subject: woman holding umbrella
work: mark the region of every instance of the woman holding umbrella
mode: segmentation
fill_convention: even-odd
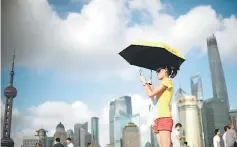
[[[174,87],[171,78],[175,78],[177,71],[185,60],[183,55],[176,49],[172,48],[165,44],[161,42],[136,41],[136,42],[132,44],[121,52],[119,54],[132,65],[133,65],[156,71],[158,79],[161,81],[159,87],[155,88],[153,87],[152,82],[147,82],[141,71],[140,72],[140,79],[143,85],[148,96],[152,99],[156,96],[158,100],[157,104],[157,108],[158,114],[153,124],[153,131],[157,134],[157,138],[160,147],[171,147],[171,134],[173,123],[173,121],[170,107],[170,103],[173,95]]]
[[[173,69],[170,67],[161,67],[157,69],[157,74],[158,80],[162,81],[161,82],[160,86],[157,88],[151,88],[153,87],[151,82],[147,82],[145,78],[141,72],[140,79],[141,81],[145,89],[145,90],[149,97],[153,99],[156,96],[158,100],[157,104],[158,108],[158,114],[157,118],[154,122],[153,126],[153,130],[157,135],[157,139],[159,143],[159,146],[164,147],[170,147],[171,143],[171,133],[173,125],[173,121],[171,112],[170,108],[170,104],[173,94],[173,89],[174,89],[172,81],[170,78],[174,78],[177,72],[177,70]]]

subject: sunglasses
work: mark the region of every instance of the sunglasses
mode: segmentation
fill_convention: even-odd
[[[156,72],[157,74],[161,72],[160,71],[164,68],[158,68]]]

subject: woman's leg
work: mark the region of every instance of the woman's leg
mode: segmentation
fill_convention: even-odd
[[[160,137],[159,133],[156,134],[157,140],[159,147],[162,147],[160,141]]]
[[[159,136],[160,142],[159,140],[160,144],[160,147],[171,147],[171,132],[169,131],[159,131]]]

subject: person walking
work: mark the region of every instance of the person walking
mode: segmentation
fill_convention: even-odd
[[[228,128],[226,134],[226,147],[237,147],[237,135],[235,129],[234,131],[234,126],[232,123],[228,125]]]
[[[224,129],[225,133],[223,134],[222,138],[224,142],[224,147],[228,147],[226,145],[226,133],[228,129],[228,126],[225,126]]]
[[[156,69],[158,80],[162,81],[161,82],[160,86],[157,88],[152,88],[152,84],[147,82],[141,71],[140,72],[140,79],[144,87],[146,92],[148,96],[153,100],[156,96],[158,101],[157,103],[157,107],[158,115],[155,120],[153,126],[153,130],[156,134],[159,145],[159,146],[164,147],[170,147],[171,145],[171,134],[173,125],[173,121],[171,112],[170,103],[173,95],[174,87],[171,78],[173,78],[176,76],[177,72],[178,71],[173,68],[168,66],[166,66]]]
[[[181,147],[181,140],[185,138],[185,137],[180,134],[180,129],[182,128],[182,124],[178,123],[175,125],[175,130],[171,133],[172,147]]]
[[[72,144],[71,138],[67,138],[66,143],[67,143],[67,147],[74,147],[73,142]]]
[[[60,143],[60,138],[56,138],[55,141],[55,145],[54,143],[53,147],[64,147],[64,145]]]
[[[215,132],[215,136],[213,138],[213,146],[216,147],[221,147],[220,142],[220,133],[219,129],[215,129],[214,134]]]

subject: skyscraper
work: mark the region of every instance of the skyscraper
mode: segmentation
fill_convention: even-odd
[[[213,97],[216,98],[223,100],[225,101],[223,102],[227,105],[228,111],[229,109],[229,101],[228,97],[226,84],[224,76],[224,74],[223,70],[220,56],[217,43],[216,37],[214,35],[212,36],[207,38],[207,42],[208,54],[209,64],[211,73],[212,83],[213,93]]]
[[[201,127],[200,135],[202,139],[202,146],[204,146],[204,138],[203,123],[203,119],[202,121],[203,115],[202,111],[203,103],[203,96],[202,83],[201,76],[198,74],[194,74],[196,75],[191,76],[190,80],[191,84],[191,92],[192,96],[195,96],[197,101],[197,104],[199,109],[198,114],[200,118],[200,129]]]
[[[79,147],[85,147],[87,146],[86,141],[87,141],[88,127],[88,122],[87,122],[83,124],[75,124],[74,127],[74,143],[75,147],[81,146]]]
[[[213,146],[213,140],[212,142],[213,136],[213,130],[219,128],[222,135],[224,132],[223,126],[225,126],[229,121],[229,116],[225,110],[227,110],[227,106],[224,101],[216,98],[212,98],[205,100],[203,106],[203,126],[205,141],[205,146],[210,147],[208,146]],[[221,139],[221,146],[223,146],[223,142]]]
[[[201,76],[198,74],[194,74],[196,75],[191,76],[190,80],[191,84],[191,94],[197,98],[198,99],[203,99],[203,94],[202,85]]]
[[[140,147],[140,131],[138,127],[133,123],[129,123],[124,127],[123,131],[122,140],[122,147]]]
[[[99,118],[97,117],[92,117],[91,120],[91,133],[94,139],[99,143]]]
[[[131,97],[127,96],[123,96],[125,97],[121,97],[115,100],[110,102],[109,118],[109,122],[110,130],[109,129],[110,135],[110,146],[113,147],[121,147],[122,134],[123,128],[130,122],[134,122],[132,123],[138,124],[138,128],[140,124],[140,116],[138,115],[132,115],[132,110]]]
[[[152,126],[150,126],[150,130],[151,142],[151,147],[158,147],[159,145],[158,146],[158,141],[156,135],[153,130]]]
[[[203,111],[203,125],[204,129],[205,145],[208,146],[212,146],[213,130],[217,128],[219,128],[222,135],[224,133],[223,126],[225,126],[229,121],[229,103],[226,85],[225,81],[224,74],[220,57],[217,44],[216,38],[213,34],[213,36],[207,38],[208,57],[211,75],[213,92],[213,98],[208,99],[204,101],[203,106],[202,113]],[[223,142],[221,139],[221,144],[223,147]]]
[[[11,130],[11,124],[12,116],[13,100],[17,95],[17,89],[13,86],[14,76],[14,67],[15,51],[13,57],[12,69],[10,73],[10,81],[9,86],[5,89],[4,94],[6,98],[5,107],[4,120],[3,124],[3,128],[2,132],[3,132],[1,140],[1,146],[4,147],[14,147],[14,142],[11,138],[11,134],[10,136]]]

